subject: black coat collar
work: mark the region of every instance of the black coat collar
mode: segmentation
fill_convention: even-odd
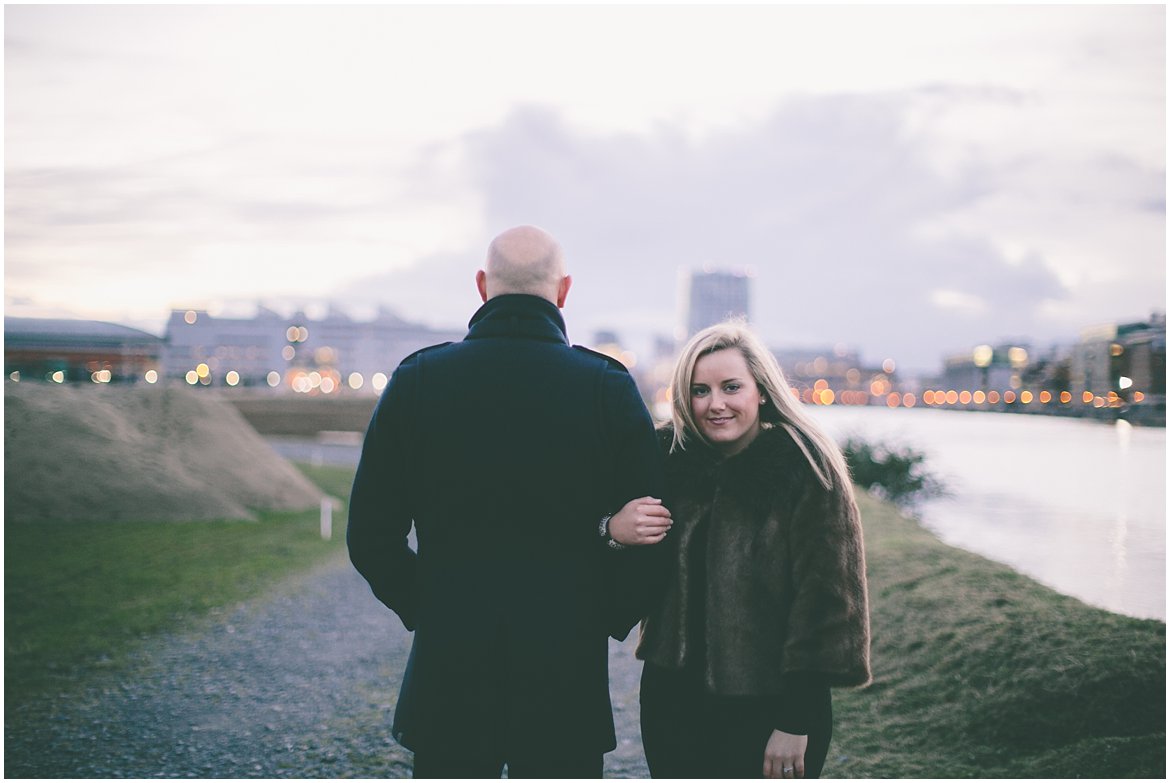
[[[568,344],[566,327],[560,311],[553,303],[538,296],[522,294],[506,294],[493,297],[481,306],[469,321],[469,331],[465,339],[497,338],[503,337],[531,339]]]

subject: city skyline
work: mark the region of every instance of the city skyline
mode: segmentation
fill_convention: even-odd
[[[1096,323],[1139,319],[1165,309],[1165,8],[1158,6],[568,8],[11,6],[6,8],[6,314],[104,319],[159,331],[170,308],[235,308],[258,300],[280,309],[331,302],[360,315],[384,304],[411,321],[461,327],[478,304],[472,279],[490,236],[515,223],[540,224],[562,240],[575,282],[566,310],[571,337],[580,342],[604,328],[640,346],[677,324],[677,268],[739,268],[753,271],[752,321],[773,346],[846,345],[924,371],[972,345],[1026,337],[1040,344],[1066,342]]]

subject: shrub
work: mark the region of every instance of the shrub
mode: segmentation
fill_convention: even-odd
[[[856,435],[849,435],[840,446],[849,465],[854,482],[875,495],[901,505],[908,505],[917,501],[945,494],[945,487],[942,481],[928,470],[925,465],[926,455],[907,445],[898,445],[882,442],[872,443]]]

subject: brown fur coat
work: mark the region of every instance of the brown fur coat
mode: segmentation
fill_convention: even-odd
[[[725,460],[700,442],[667,456],[667,503],[675,522],[666,542],[674,548],[665,595],[643,624],[637,657],[667,668],[682,668],[692,656],[689,602],[702,601],[705,608],[705,680],[709,691],[722,695],[783,694],[782,675],[816,673],[830,686],[858,686],[870,682],[868,606],[862,533],[857,508],[850,494],[825,490],[786,429],[765,428],[745,450]],[[708,526],[705,595],[694,595],[688,567],[696,525],[706,517]],[[660,433],[668,447],[671,434],[669,428]]]

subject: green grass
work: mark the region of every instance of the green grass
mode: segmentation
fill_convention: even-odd
[[[867,689],[835,692],[835,736],[825,774],[846,777],[1165,777],[1165,623],[1127,618],[1090,607],[1048,589],[1003,566],[946,545],[889,506],[861,498],[867,545],[873,645],[874,684]]]
[[[262,513],[257,521],[77,523],[64,520],[50,524],[5,523],[5,711],[47,692],[69,689],[90,670],[120,665],[128,652],[144,638],[180,627],[210,612],[259,594],[279,580],[344,551],[345,510],[334,511],[332,541],[323,541],[319,532],[319,511]],[[300,466],[326,493],[346,500],[353,469]]]

